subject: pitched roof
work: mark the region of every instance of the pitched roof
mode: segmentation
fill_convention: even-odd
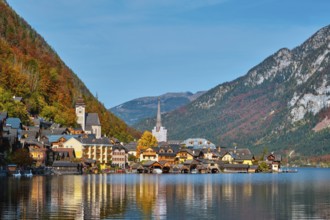
[[[50,143],[57,142],[59,139],[64,138],[67,140],[68,140],[73,137],[79,137],[79,135],[47,135],[47,137]]]
[[[125,148],[129,151],[136,151],[137,143],[138,142],[131,142],[129,143],[124,145]]]
[[[187,160],[182,164],[186,165],[199,164],[199,162],[195,160]]]
[[[275,154],[271,153],[270,155],[266,156],[265,155],[265,160],[268,161],[281,161],[282,160],[282,156],[278,154]]]
[[[226,149],[225,151],[230,152],[233,154],[237,155],[238,156],[246,155],[250,155],[252,154],[250,150],[247,148],[236,148],[238,149],[228,148],[230,149]]]
[[[38,136],[38,132],[33,130],[22,130],[21,135],[22,138],[31,140],[35,140],[37,137]]]
[[[67,134],[67,128],[63,127],[64,128],[56,128],[42,129],[41,132],[42,135],[63,135]]]
[[[251,153],[251,155],[242,155],[235,158],[235,160],[250,160],[254,159],[254,157]]]
[[[194,152],[191,150],[186,148],[182,148],[178,151],[181,152],[186,152],[190,154],[192,156],[194,156]]]
[[[40,131],[40,128],[39,127],[29,126],[28,129],[29,131],[33,131],[38,132]]]
[[[87,113],[86,116],[86,130],[91,130],[91,126],[101,126],[101,125],[98,114],[96,113]]]
[[[158,163],[159,165],[159,162],[155,161],[147,161],[141,165],[143,165],[143,167],[149,167],[153,165],[154,163]]]
[[[216,147],[213,143],[203,138],[189,138],[182,142],[181,144],[184,144],[187,148],[196,149],[208,148],[215,149]]]
[[[54,134],[57,135],[55,134],[60,135],[68,133],[67,132],[67,128],[55,128],[51,130],[53,135]]]
[[[34,118],[32,121],[34,126],[35,126],[39,127],[41,123],[41,119],[39,118]]]
[[[2,121],[8,117],[8,116],[7,112],[0,112],[0,121]]]
[[[128,152],[126,148],[124,146],[120,145],[113,145],[112,148],[112,152],[115,150],[120,150],[118,151],[123,150],[124,150],[126,154]]]
[[[5,127],[6,128],[3,128],[4,133],[3,136],[10,137],[8,136],[17,137],[20,135],[21,131],[21,129],[17,129],[9,127]]]
[[[78,163],[76,163],[69,161],[54,161],[53,163],[53,167],[77,167],[78,165]]]
[[[44,146],[43,144],[37,141],[33,140],[27,140],[23,143],[26,143],[23,145],[30,145],[28,146],[33,145],[37,146],[41,148],[45,147]]]
[[[112,145],[109,139],[110,138],[105,137],[99,138],[95,138],[95,136],[93,135],[89,135],[86,137],[81,137],[78,139],[82,144],[87,145]]]
[[[84,106],[85,107],[84,99],[81,97],[79,97],[76,101],[76,105],[75,103],[76,107],[79,106]]]
[[[6,121],[6,125],[7,127],[11,127],[15,129],[20,129],[21,127],[21,120],[18,118],[7,118]]]
[[[162,156],[172,156],[172,157],[176,156],[176,155],[179,151],[180,150],[180,146],[176,145],[165,145],[167,146],[163,146],[157,149],[159,155]]]
[[[143,169],[143,166],[139,163],[133,163],[131,166],[132,169]]]

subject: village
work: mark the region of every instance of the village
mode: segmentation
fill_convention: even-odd
[[[60,125],[46,121],[41,118],[33,118],[33,126],[23,126],[19,118],[8,117],[6,112],[0,113],[0,153],[1,175],[8,175],[19,176],[23,175],[30,176],[34,174],[51,175],[102,173],[222,173],[281,172],[281,156],[273,153],[263,155],[262,159],[257,160],[248,148],[222,148],[203,138],[190,138],[182,141],[172,140],[167,140],[167,130],[161,125],[160,101],[158,100],[157,122],[151,134],[157,139],[157,146],[138,150],[138,142],[120,143],[117,139],[101,136],[101,124],[97,113],[86,113],[83,99],[79,98],[76,102],[75,108],[78,127],[74,128],[61,127]],[[23,164],[24,158],[15,164],[8,160],[8,154],[13,154],[24,150],[31,159],[30,163]],[[21,101],[21,97],[13,97],[16,101]]]

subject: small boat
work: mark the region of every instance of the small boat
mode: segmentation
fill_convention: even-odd
[[[152,173],[155,174],[162,174],[162,170],[158,168],[154,169],[153,169]]]
[[[21,174],[19,169],[17,172],[13,174],[13,177],[17,178],[21,177]]]
[[[30,169],[29,172],[25,173],[24,176],[27,177],[32,177],[33,175]]]

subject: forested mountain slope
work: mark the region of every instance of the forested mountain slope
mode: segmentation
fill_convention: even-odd
[[[133,139],[132,135],[136,132],[111,113],[93,96],[83,83],[65,64],[55,52],[39,34],[31,28],[29,24],[16,14],[4,0],[0,0],[0,111],[8,111],[9,116],[20,117],[24,123],[29,123],[29,114],[41,116],[48,119],[64,125],[71,126],[76,124],[74,105],[79,96],[83,97],[86,104],[87,112],[98,112],[101,121],[103,133],[109,136],[116,137],[123,141],[128,141]],[[18,96],[23,97],[23,103],[14,102],[12,96]]]
[[[301,45],[291,50],[286,48],[281,49],[250,70],[247,74],[233,81],[218,85],[194,101],[178,110],[162,116],[162,123],[168,130],[169,139],[185,139],[191,137],[201,137],[206,138],[221,146],[228,146],[251,147],[252,150],[259,152],[266,148],[270,150],[293,151],[305,155],[324,155],[330,153],[330,133],[328,128],[330,124],[330,108],[330,25],[321,29]],[[135,126],[140,129],[151,129],[155,124],[154,119],[149,119]]]

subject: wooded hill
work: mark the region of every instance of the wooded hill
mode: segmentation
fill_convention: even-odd
[[[4,0],[0,0],[0,111],[7,111],[10,117],[19,117],[26,124],[30,124],[29,117],[30,115],[43,117],[47,119],[66,126],[76,126],[75,105],[75,100],[82,96],[86,104],[86,111],[98,113],[102,127],[102,133],[110,137],[114,137],[125,142],[132,140],[134,135],[139,135],[134,129],[129,128],[126,124],[111,113],[93,96],[84,84],[65,64],[51,47],[47,43],[27,22],[14,12],[10,6]],[[23,103],[13,101],[13,96],[23,97]]]

